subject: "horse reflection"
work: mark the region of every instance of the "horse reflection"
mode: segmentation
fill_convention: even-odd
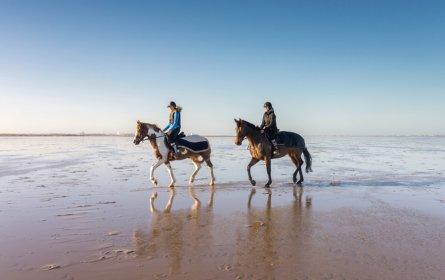
[[[303,236],[312,232],[311,212],[312,198],[306,195],[306,204],[303,203],[303,186],[293,186],[293,193],[294,199],[291,206],[284,206],[272,207],[272,200],[273,194],[271,189],[267,188],[265,190],[266,202],[265,207],[253,207],[252,201],[257,192],[255,188],[252,188],[248,196],[247,203],[247,230],[238,234],[236,247],[235,260],[236,266],[242,267],[243,273],[251,273],[260,278],[271,279],[276,278],[275,269],[282,263],[292,261],[296,262],[300,260],[301,253],[304,249]]]
[[[205,254],[209,248],[212,241],[212,233],[210,227],[213,221],[213,211],[215,188],[211,186],[209,198],[205,207],[201,207],[201,202],[196,194],[193,186],[189,186],[188,195],[192,198],[193,203],[190,209],[172,210],[173,203],[176,195],[175,189],[170,189],[167,202],[163,210],[159,210],[154,203],[158,197],[157,192],[153,192],[150,198],[150,211],[152,215],[149,231],[136,230],[133,235],[133,239],[137,256],[141,258],[150,258],[165,257],[168,268],[168,274],[174,274],[180,271],[183,258],[186,255],[192,255],[200,252]]]
[[[177,212],[172,213],[171,211],[176,192],[174,188],[170,188],[169,191],[169,196],[166,204],[163,210],[160,210],[156,207],[155,202],[158,197],[157,192],[153,192],[150,198],[150,211],[152,215],[150,230],[148,233],[138,230],[134,231],[133,238],[136,255],[143,258],[152,258],[157,257],[161,254],[166,254],[169,256],[168,261],[169,272],[173,273],[179,270],[182,257],[182,246],[183,248],[182,231],[184,225],[185,213]]]
[[[192,207],[193,212],[194,211],[198,210],[201,206],[201,202],[196,194],[195,189],[193,186],[189,186],[188,191],[189,191],[189,195],[192,199],[194,203]],[[207,200],[206,210],[213,209],[214,201],[215,187],[213,186],[211,186],[210,191],[210,195],[208,201]]]

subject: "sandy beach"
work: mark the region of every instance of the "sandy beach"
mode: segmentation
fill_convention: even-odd
[[[259,184],[253,188],[248,184],[245,168],[250,158],[245,146],[235,146],[232,138],[210,138],[217,182],[215,187],[208,186],[208,171],[202,168],[193,187],[186,184],[193,167],[190,162],[174,162],[172,166],[179,182],[174,189],[167,188],[168,176],[164,167],[157,169],[160,185],[154,189],[148,179],[148,169],[152,161],[151,150],[146,143],[135,147],[127,137],[0,137],[0,279],[299,279],[443,279],[445,270],[445,137],[317,137],[307,137],[308,146],[313,156],[313,173],[307,174],[302,188],[291,183],[292,164],[288,158],[273,161],[273,185],[269,190],[262,187],[267,177],[262,163],[251,169]]]

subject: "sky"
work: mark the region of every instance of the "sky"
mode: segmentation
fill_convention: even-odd
[[[136,119],[165,126],[168,119],[167,103],[172,99],[183,107],[182,122],[184,132],[208,135],[234,135],[234,117],[260,124],[265,100],[274,103],[279,129],[294,131],[304,135],[404,135],[445,134],[445,1],[439,1],[155,1],[17,1],[1,0],[0,5],[0,133],[99,133],[134,132]]]

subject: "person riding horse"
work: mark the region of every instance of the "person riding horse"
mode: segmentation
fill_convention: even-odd
[[[278,131],[276,120],[276,116],[274,112],[274,110],[271,103],[267,101],[264,105],[264,107],[265,113],[264,111],[262,122],[260,126],[261,132],[265,134],[271,143],[272,145],[273,153],[275,154],[277,150],[278,146],[277,148],[276,136],[279,130]]]
[[[168,108],[170,109],[169,122],[169,123],[163,130],[167,137],[167,141],[171,146],[173,149],[173,156],[176,157],[178,151],[175,142],[181,130],[181,112],[182,108],[176,105],[175,101],[171,101],[167,107]]]

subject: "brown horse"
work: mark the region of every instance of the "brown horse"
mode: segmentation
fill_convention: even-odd
[[[173,158],[169,156],[170,150],[165,140],[166,137],[163,131],[156,125],[137,121],[135,136],[133,142],[136,145],[148,138],[153,149],[153,151],[157,160],[150,168],[150,179],[153,184],[157,186],[157,181],[154,176],[154,172],[156,168],[163,164],[167,167],[171,180],[170,187],[174,186],[176,180],[171,167],[170,162],[176,160],[190,159],[194,162],[195,169],[189,180],[190,185],[194,182],[196,175],[200,169],[203,162],[205,162],[209,168],[210,172],[210,185],[213,186],[215,181],[213,170],[213,165],[210,159],[211,153],[210,146],[206,138],[198,135],[192,135],[181,138],[181,143],[176,143],[179,150],[177,157]],[[199,147],[200,151],[193,150],[195,147]]]
[[[252,166],[259,162],[260,160],[264,160],[266,165],[268,177],[268,181],[265,186],[269,188],[272,182],[271,173],[271,160],[274,158],[280,158],[288,154],[296,168],[295,172],[293,174],[293,183],[301,184],[304,181],[303,174],[301,167],[304,162],[301,158],[302,153],[304,155],[306,162],[306,172],[311,172],[312,161],[311,156],[306,147],[304,139],[299,134],[288,132],[280,132],[285,134],[287,139],[285,145],[279,145],[276,155],[273,153],[272,144],[265,134],[261,133],[261,129],[253,124],[241,119],[235,120],[236,124],[236,137],[235,144],[239,146],[246,137],[249,143],[249,148],[252,158],[247,167],[248,179],[254,187],[256,183],[252,178],[250,170]],[[297,183],[297,173],[300,173],[300,178]]]

